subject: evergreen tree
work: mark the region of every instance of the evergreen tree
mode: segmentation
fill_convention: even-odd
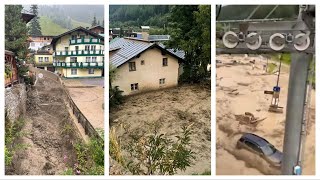
[[[94,15],[94,18],[91,25],[92,27],[97,25],[97,22],[96,15]]]
[[[30,21],[30,27],[29,34],[33,36],[38,36],[42,35],[41,30],[40,24],[39,23],[38,10],[38,6],[36,5],[31,5],[30,12],[36,16]]]
[[[206,5],[201,5],[197,6],[193,5],[184,5],[182,6],[176,6],[172,9],[171,20],[172,26],[171,39],[168,44],[172,47],[178,49],[184,50],[185,54],[184,72],[181,77],[182,81],[199,82],[208,77],[209,77],[210,73],[207,69],[208,64],[210,64],[211,56],[211,7]]]
[[[25,58],[27,53],[28,53],[28,47],[27,38],[28,38],[27,34],[28,30],[26,25],[23,21],[21,17],[21,12],[23,8],[21,5],[6,5],[5,8],[5,49],[13,52],[17,54],[19,58]]]

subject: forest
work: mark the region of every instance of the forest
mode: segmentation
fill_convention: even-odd
[[[130,27],[135,28],[144,25],[152,26],[156,28],[163,28],[168,25],[168,20],[170,16],[170,12],[173,6],[165,5],[111,5],[109,9],[110,26],[111,28],[116,27]]]
[[[257,6],[258,5],[229,5],[227,6],[222,6],[219,16],[217,20],[239,20],[246,19],[250,14]],[[299,9],[299,5],[279,5],[275,11],[271,14],[269,18],[277,18],[292,19],[297,17]],[[275,6],[276,5],[264,5],[259,7],[259,8],[254,14],[251,18],[252,19],[264,19],[268,14]],[[216,11],[218,14],[219,10],[219,6],[218,5]]]

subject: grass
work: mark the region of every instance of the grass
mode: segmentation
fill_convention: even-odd
[[[274,72],[276,67],[277,67],[277,65],[273,63],[268,63],[268,65],[267,69],[268,73],[273,73]]]
[[[69,163],[65,162],[68,168],[61,174],[64,175],[76,175],[74,174],[81,175],[104,175],[104,144],[102,140],[102,142],[98,139],[95,138],[91,138],[89,143],[87,144],[86,144],[81,141],[79,141],[73,145],[76,155],[76,162],[73,166],[67,165]]]
[[[40,16],[39,20],[41,28],[42,34],[45,35],[58,35],[68,31],[68,29],[64,28],[59,25],[55,23],[48,17],[44,16]]]
[[[77,27],[81,26],[85,28],[87,27],[91,27],[91,24],[83,22],[80,22],[73,19],[71,19],[71,23],[73,28],[77,28]]]
[[[14,143],[17,138],[30,134],[26,132],[22,132],[21,130],[25,124],[25,120],[21,117],[16,120],[13,123],[8,117],[7,110],[5,110],[5,164],[6,166],[10,166],[12,162],[13,156],[14,155],[16,151],[23,150],[27,149],[31,145],[27,144]]]
[[[204,172],[199,174],[197,173],[191,174],[194,175],[203,175],[207,176],[211,175],[211,171],[209,170],[208,170],[204,171]]]

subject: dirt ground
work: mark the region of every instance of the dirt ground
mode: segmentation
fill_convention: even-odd
[[[27,113],[25,119],[24,117],[25,124],[20,133],[21,137],[15,142],[15,145],[20,145],[13,157],[12,165],[13,166],[6,170],[6,175],[61,175],[68,166],[72,166],[76,157],[73,148],[73,143],[78,139],[78,135],[72,132],[72,126],[69,113],[63,101],[64,95],[62,89],[58,87],[54,81],[45,77],[38,80],[36,85],[33,89],[28,91],[27,106]],[[66,133],[68,128],[70,132]]]
[[[237,141],[243,132],[249,132],[254,133],[263,137],[278,148],[281,152],[283,148],[283,143],[287,95],[287,91],[289,76],[289,68],[286,64],[282,66],[279,85],[281,89],[279,105],[284,107],[283,114],[267,112],[271,101],[271,95],[264,94],[264,90],[272,91],[273,86],[275,86],[277,76],[274,74],[265,73],[262,66],[267,62],[259,57],[229,56],[230,55],[221,55],[216,58],[222,62],[217,64],[216,89],[216,134],[217,138],[216,143],[216,171],[218,175],[259,175],[263,174],[267,175],[276,174],[280,174],[280,170],[272,167],[264,160],[258,156],[251,153],[245,150],[237,150],[235,147]],[[303,175],[315,175],[315,92],[313,90],[311,99],[310,119],[308,125],[308,133],[306,143],[304,156]],[[265,120],[259,122],[256,127],[249,126],[244,124],[240,124],[236,119],[235,115],[245,114],[243,113],[248,112],[261,119],[266,118]],[[256,65],[253,71],[249,61],[255,59]],[[234,60],[238,62],[234,64],[230,64]]]
[[[104,129],[104,106],[103,108],[104,100],[104,89],[103,87],[104,83],[104,79],[100,78],[94,78],[96,79],[90,78],[92,79],[64,79],[63,81],[69,92],[73,100],[82,113],[83,113],[90,122],[94,128],[97,128]],[[91,108],[94,107],[96,108]]]
[[[148,133],[150,129],[148,125],[157,122],[161,122],[159,129],[160,133],[164,133],[173,139],[177,135],[181,135],[182,129],[181,131],[182,126],[193,124],[192,128],[193,132],[191,138],[191,148],[195,153],[195,159],[191,167],[189,167],[183,172],[178,172],[179,175],[188,174],[190,175],[195,173],[199,174],[211,170],[211,106],[210,89],[194,85],[184,85],[184,86],[158,91],[151,92],[133,96],[126,98],[125,103],[118,108],[110,111],[110,121],[113,122],[111,126],[116,128],[116,131],[120,138],[121,144],[126,144],[131,135],[142,133]],[[109,174],[114,174],[111,170]]]

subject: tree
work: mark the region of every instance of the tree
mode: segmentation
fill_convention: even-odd
[[[31,5],[31,7],[30,12],[36,16],[30,21],[30,27],[29,34],[33,36],[38,36],[42,35],[41,31],[40,22],[39,24],[38,10],[38,6],[36,5]]]
[[[198,5],[200,6],[191,5],[177,6],[172,9],[170,20],[171,20],[172,33],[171,31],[171,39],[168,43],[169,47],[182,50],[185,52],[185,56],[184,71],[181,77],[181,81],[192,82],[199,82],[210,76],[210,72],[206,69],[210,63],[211,59],[211,7],[207,5]]]
[[[124,98],[123,97],[122,95],[123,91],[118,88],[120,87],[117,86],[113,87],[112,84],[116,77],[116,72],[117,68],[115,67],[110,63],[109,68],[109,105],[111,108],[121,104],[122,103]],[[110,123],[112,123],[111,121]]]
[[[21,12],[23,8],[21,5],[6,5],[5,8],[5,49],[14,52],[20,58],[25,58],[28,51],[27,34],[28,30],[25,23],[23,21],[21,17]]]
[[[116,160],[120,163],[126,168],[134,175],[172,175],[176,174],[178,169],[184,171],[185,171],[187,167],[191,166],[192,160],[195,160],[194,153],[190,148],[190,136],[192,133],[191,126],[185,127],[182,128],[182,136],[176,136],[177,140],[173,140],[165,135],[158,132],[159,127],[155,124],[152,134],[145,134],[140,136],[136,135],[132,135],[129,143],[124,147],[129,151],[129,156],[124,157],[125,154],[118,154],[121,153],[120,145],[116,142],[112,141],[110,149],[112,150],[110,156]]]
[[[91,27],[98,25],[95,13],[94,16],[91,26],[93,26]]]

